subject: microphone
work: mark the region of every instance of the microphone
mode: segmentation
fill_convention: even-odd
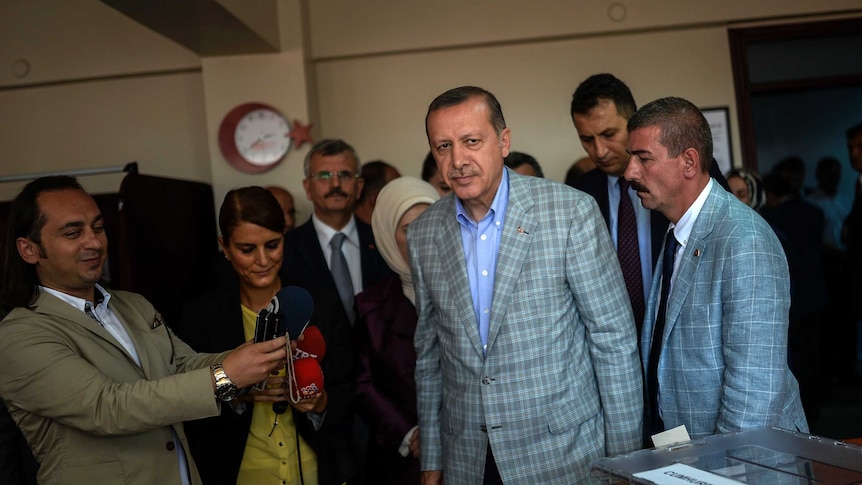
[[[326,355],[326,343],[319,329],[316,325],[308,325],[302,333],[302,339],[297,341],[297,346],[293,355],[293,360],[310,357],[314,358],[319,364]]]
[[[278,291],[267,307],[261,310],[257,316],[254,337],[254,343],[270,340],[286,334],[289,340],[296,340],[310,321],[314,308],[314,302],[309,292],[299,286],[286,286]],[[258,390],[263,390],[266,385],[266,378],[253,386]]]
[[[320,363],[326,354],[326,346],[324,338],[317,326],[309,325],[304,329],[302,341],[297,341],[297,347],[292,357],[287,363],[286,374],[290,386],[289,395],[291,402],[296,403],[303,399],[315,397],[324,389],[324,378]],[[287,409],[289,404],[285,401],[273,403],[273,411],[277,414],[283,414]]]
[[[291,382],[290,397],[293,402],[297,402],[303,399],[311,398],[320,394],[324,387],[324,379],[322,370],[316,359],[311,357],[306,357],[293,361],[293,374],[291,377]]]
[[[278,335],[288,335],[288,340],[296,340],[308,324],[313,313],[314,309],[314,302],[312,297],[309,292],[302,288],[297,286],[287,286],[278,291],[273,300],[275,307],[275,312],[281,316],[283,327],[280,327]]]

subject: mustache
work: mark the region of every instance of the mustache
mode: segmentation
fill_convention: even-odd
[[[348,195],[338,187],[335,187],[332,189],[327,193],[326,192],[325,198],[327,198],[335,196],[348,197]]]
[[[452,179],[455,178],[474,176],[478,175],[478,172],[471,166],[465,166],[459,169],[453,169],[448,172],[448,178]]]
[[[638,182],[633,180],[634,181],[629,181],[630,186],[637,192],[642,192],[647,193],[651,192],[646,187]]]

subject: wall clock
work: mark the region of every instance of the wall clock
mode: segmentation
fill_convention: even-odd
[[[261,173],[271,169],[280,162],[288,151],[291,143],[290,128],[286,119],[279,111],[272,107],[261,103],[244,103],[232,109],[223,119],[219,127],[218,138],[219,147],[225,159],[238,170],[249,173]]]

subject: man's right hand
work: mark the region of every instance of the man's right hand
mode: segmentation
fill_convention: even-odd
[[[222,363],[225,373],[238,388],[243,388],[259,382],[268,377],[272,371],[276,371],[285,366],[287,357],[286,344],[286,337],[282,336],[274,339],[258,343],[246,342],[238,347],[225,357]]]
[[[421,471],[421,485],[443,485],[443,474],[442,470],[431,470],[427,471]]]

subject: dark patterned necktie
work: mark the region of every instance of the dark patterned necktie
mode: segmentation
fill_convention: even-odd
[[[664,430],[664,425],[659,415],[658,404],[658,396],[657,369],[660,356],[666,317],[667,304],[673,272],[676,253],[679,246],[672,229],[667,233],[664,248],[660,299],[651,341],[647,371],[647,405],[649,422],[644,424],[650,428],[653,434]]]
[[[351,325],[353,325],[355,318],[355,314],[353,309],[354,301],[354,290],[351,277],[346,259],[342,251],[342,244],[346,238],[345,234],[339,232],[334,235],[330,241],[331,251],[331,271],[335,284]]]
[[[618,181],[620,190],[620,199],[618,211],[617,246],[618,256],[628,294],[631,302],[637,333],[639,338],[645,311],[645,305],[641,264],[638,237],[637,224],[633,205],[628,193],[629,182],[620,176]]]

